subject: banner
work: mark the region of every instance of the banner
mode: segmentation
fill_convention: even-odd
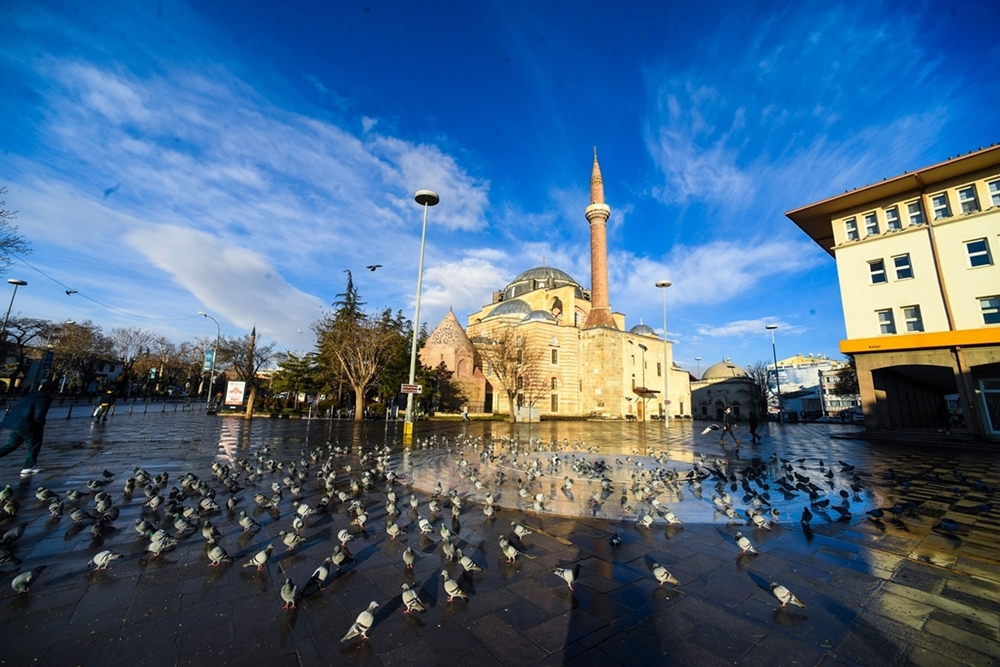
[[[225,402],[225,406],[234,405],[238,406],[243,404],[246,383],[242,381],[228,381]]]
[[[212,371],[214,366],[214,358],[215,350],[206,350],[205,353],[203,368],[203,372],[207,373]]]

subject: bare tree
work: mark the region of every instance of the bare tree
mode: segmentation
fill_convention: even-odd
[[[485,366],[487,378],[495,381],[508,397],[509,421],[515,422],[515,400],[519,394],[526,396],[531,392],[524,392],[527,385],[534,386],[542,361],[543,351],[540,347],[529,344],[521,333],[511,326],[501,326],[483,334],[484,339],[476,347]]]
[[[59,337],[52,342],[54,354],[54,369],[57,375],[76,376],[81,388],[85,391],[91,382],[95,380],[100,367],[110,357],[110,345],[107,339],[102,333],[101,328],[88,320],[81,323],[61,324],[63,331]]]
[[[113,328],[108,336],[108,340],[111,353],[122,365],[121,377],[126,387],[126,395],[130,394],[133,377],[133,371],[136,363],[158,337],[154,332],[138,327],[130,326]]]
[[[258,374],[262,368],[276,358],[275,348],[276,343],[272,341],[266,345],[257,344],[255,327],[251,334],[240,337],[224,337],[220,340],[219,349],[219,354],[223,363],[228,363],[231,369],[239,379],[245,382],[248,392],[248,402],[246,412],[246,419],[251,419],[258,386]]]
[[[46,339],[46,333],[50,337],[56,329],[50,321],[40,319],[16,317],[8,320],[6,332],[6,339],[3,343],[6,352],[10,351],[14,353],[4,355],[12,363],[5,363],[3,369],[3,377],[8,378],[9,382],[8,388],[13,387],[15,379],[25,372],[31,347],[37,347]]]
[[[767,415],[769,403],[769,396],[776,395],[773,390],[770,383],[770,364],[763,361],[758,361],[744,367],[748,377],[753,383],[751,399],[752,403],[763,417]]]
[[[0,274],[5,273],[12,263],[11,254],[16,253],[24,254],[30,252],[30,246],[27,240],[17,233],[18,228],[9,221],[17,218],[17,211],[12,211],[5,209],[6,202],[0,199]],[[6,187],[0,187],[0,196],[8,192]]]

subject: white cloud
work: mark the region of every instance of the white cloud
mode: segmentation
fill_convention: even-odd
[[[699,326],[697,330],[699,335],[713,337],[744,337],[748,336],[769,337],[770,333],[765,327],[769,325],[777,325],[782,335],[799,335],[807,330],[803,327],[790,325],[773,317],[763,317],[754,319],[733,321],[720,325],[707,325]]]

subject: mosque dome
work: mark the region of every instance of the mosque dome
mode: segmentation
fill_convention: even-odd
[[[512,299],[501,302],[485,317],[490,318],[497,316],[521,316],[520,319],[522,319],[533,312],[531,306],[525,301],[518,299]]]
[[[657,336],[655,330],[651,327],[647,325],[641,323],[632,327],[629,331],[629,333],[641,335]]]
[[[740,367],[728,361],[722,361],[708,367],[702,375],[702,380],[719,380],[737,377],[748,377],[746,372]]]
[[[552,267],[541,266],[530,269],[517,276],[504,290],[504,298],[509,300],[538,289],[554,289],[570,285],[576,288],[577,297],[582,298],[583,294],[581,286],[568,273]]]
[[[525,319],[525,321],[535,321],[556,322],[556,318],[549,312],[544,310],[533,310]]]

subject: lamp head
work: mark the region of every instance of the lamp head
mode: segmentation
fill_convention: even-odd
[[[672,282],[668,280],[660,280],[655,283],[656,287],[661,288],[667,288],[671,286]]]
[[[28,282],[18,279],[9,279],[8,278],[7,283],[17,286],[26,286]]]
[[[416,192],[414,197],[416,202],[421,205],[434,206],[438,204],[440,199],[436,192],[429,190],[420,190]]]
[[[199,315],[207,317],[207,313],[202,311],[198,311],[198,315]]]
[[[766,325],[765,328],[772,331],[778,328],[777,325],[771,324],[770,325]]]

